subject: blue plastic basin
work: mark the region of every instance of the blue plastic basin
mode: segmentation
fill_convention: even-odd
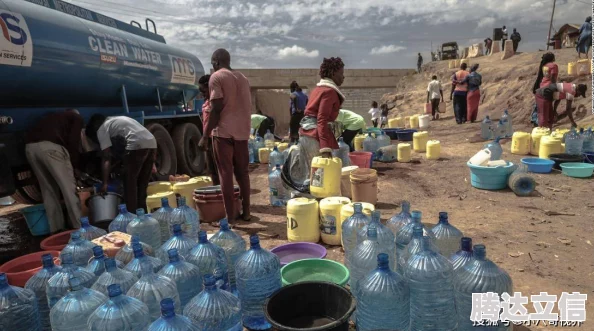
[[[398,130],[397,133],[398,140],[403,141],[412,141],[413,139],[413,134],[418,131],[415,129],[406,129],[402,130]]]
[[[521,161],[522,163],[527,165],[528,169],[528,171],[535,173],[550,173],[552,170],[553,166],[555,162],[548,159],[544,159],[540,158],[531,157],[529,158],[522,158]]]
[[[498,190],[505,189],[507,186],[508,179],[514,168],[514,164],[510,161],[506,166],[490,167],[473,165],[468,162],[467,163],[470,170],[471,178],[471,185],[476,188],[487,190]]]
[[[396,140],[398,139],[397,134],[398,129],[388,128],[390,129],[384,129],[385,134],[389,136],[391,140]]]
[[[567,176],[571,177],[582,178],[587,178],[592,176],[594,172],[594,164],[574,162],[569,162],[567,163],[563,163],[560,165],[562,169],[562,173]]]

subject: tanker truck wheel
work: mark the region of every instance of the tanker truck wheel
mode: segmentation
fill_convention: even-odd
[[[149,123],[146,127],[153,135],[157,142],[157,154],[155,163],[157,171],[155,175],[156,179],[162,181],[168,181],[170,175],[176,175],[177,166],[176,149],[169,133],[163,126],[157,123]]]
[[[12,196],[13,199],[19,203],[24,204],[37,204],[42,202],[43,200],[38,184],[34,184],[21,187],[17,187],[15,192]],[[33,176],[32,171],[21,171],[17,175],[18,180],[23,180],[28,179]]]
[[[191,123],[184,123],[175,127],[173,131],[173,140],[176,147],[177,155],[178,172],[181,174],[186,174],[192,177],[201,175],[205,169],[205,154],[197,147],[202,136],[197,126]]]

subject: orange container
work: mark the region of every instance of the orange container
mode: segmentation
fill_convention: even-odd
[[[131,235],[118,231],[114,231],[98,238],[93,239],[92,242],[97,245],[102,247],[106,255],[113,258],[119,250],[131,241]]]
[[[70,230],[62,232],[53,235],[45,239],[40,243],[41,249],[48,251],[61,251],[68,243],[71,237],[71,233],[78,230]]]
[[[27,281],[42,268],[42,256],[46,254],[51,254],[54,258],[54,263],[59,265],[59,251],[41,251],[35,253],[24,255],[7,262],[0,266],[0,273],[6,273],[10,285],[24,287]]]

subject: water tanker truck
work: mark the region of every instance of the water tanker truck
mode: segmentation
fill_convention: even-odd
[[[167,45],[163,36],[159,35],[154,21],[146,19],[144,28],[137,22],[126,23],[60,0],[0,0],[0,197],[10,195],[19,201],[31,203],[42,201],[36,180],[25,158],[24,138],[26,131],[45,114],[72,108],[78,109],[86,123],[92,114],[99,113],[109,116],[129,116],[144,125],[156,138],[158,145],[156,165],[158,179],[166,179],[169,175],[180,173],[196,176],[202,173],[205,167],[204,156],[197,148],[202,128],[199,111],[201,103],[197,83],[204,70],[198,58],[190,53]],[[194,107],[188,107],[188,102],[195,100]]]

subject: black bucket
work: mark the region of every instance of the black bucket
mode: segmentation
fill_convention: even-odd
[[[346,288],[328,282],[301,282],[281,288],[266,301],[264,310],[267,319],[276,331],[349,331],[349,319],[356,307],[355,299]]]

